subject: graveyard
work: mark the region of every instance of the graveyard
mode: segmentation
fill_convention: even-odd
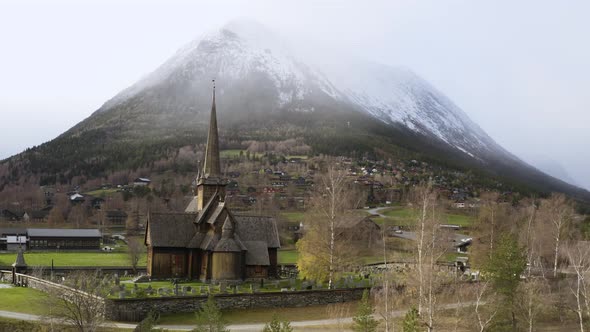
[[[112,286],[109,291],[108,297],[114,299],[126,299],[159,298],[185,296],[201,296],[231,294],[282,293],[327,290],[329,286],[325,283],[320,283],[293,278],[283,279],[271,279],[249,280],[241,282],[231,282],[223,281],[216,283],[211,283],[195,281],[183,281],[174,279],[170,280],[137,282],[130,277],[120,278],[117,275],[112,282]],[[373,278],[365,278],[361,276],[349,274],[335,283],[334,289],[343,289],[366,288],[371,287],[374,282]],[[138,277],[141,280],[146,278]]]

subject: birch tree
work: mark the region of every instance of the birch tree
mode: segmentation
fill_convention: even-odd
[[[104,298],[107,295],[110,283],[109,279],[101,276],[97,273],[72,272],[66,277],[63,288],[55,287],[47,288],[48,295],[46,299],[46,305],[49,309],[49,316],[55,318],[73,326],[77,331],[84,332],[92,332],[98,330],[105,321],[105,305]]]
[[[572,309],[577,314],[580,330],[580,332],[584,332],[584,316],[590,314],[590,299],[588,299],[588,282],[586,277],[588,277],[590,270],[590,245],[585,242],[571,243],[563,248],[570,267],[575,273],[575,279],[572,285],[570,285],[570,290],[575,300],[575,305]]]
[[[339,223],[343,220],[353,217],[350,210],[352,202],[354,202],[354,194],[346,180],[346,172],[331,165],[325,174],[320,177],[316,184],[317,188],[312,200],[312,204],[304,224],[304,237],[297,242],[297,247],[300,252],[297,263],[302,276],[317,280],[327,279],[330,290],[334,287],[335,277],[342,267],[352,262],[355,258],[357,249],[348,242],[344,243],[344,239],[339,234]]]
[[[492,322],[494,318],[498,314],[498,309],[496,305],[491,303],[493,301],[489,300],[495,296],[491,294],[492,290],[489,281],[478,282],[475,286],[475,304],[473,305],[475,318],[478,324],[477,329],[480,332],[486,331]],[[484,301],[487,296],[488,300]]]
[[[417,285],[418,301],[418,313],[423,319],[428,331],[434,330],[436,322],[435,317],[437,309],[437,295],[440,284],[445,278],[449,279],[450,277],[437,269],[437,262],[450,247],[449,234],[440,230],[440,204],[437,193],[433,188],[431,181],[429,183],[415,187],[410,194],[410,200],[414,211],[415,219],[414,233],[415,237],[416,271],[418,277],[416,281]]]
[[[529,277],[529,279],[520,283],[517,292],[516,308],[519,318],[525,325],[527,331],[531,332],[535,331],[535,322],[544,307],[550,304],[550,295],[551,291],[547,281],[543,278],[533,278]]]
[[[541,206],[541,211],[545,222],[551,227],[553,236],[553,277],[557,277],[558,260],[560,252],[560,247],[563,235],[564,235],[573,217],[574,211],[572,204],[569,202],[564,194],[559,194],[553,193],[550,198],[542,201]]]

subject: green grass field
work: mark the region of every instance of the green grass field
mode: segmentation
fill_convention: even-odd
[[[54,266],[58,267],[63,266],[130,266],[128,254],[124,252],[112,252],[108,253],[100,252],[65,252],[25,252],[25,261],[30,266],[51,266],[51,261],[53,258]],[[297,254],[296,250],[280,250],[278,253],[279,264],[291,264],[296,262]],[[8,266],[15,262],[16,257],[16,253],[0,253],[0,266]],[[145,254],[140,261],[139,266],[143,267],[147,264]]]
[[[458,225],[463,227],[467,227],[471,225],[474,221],[474,218],[470,216],[465,215],[451,214],[445,214],[445,215],[447,219],[447,223],[450,224]]]
[[[412,210],[408,208],[395,208],[386,210],[380,212],[388,218],[378,217],[374,217],[373,219],[376,223],[381,224],[389,224],[403,226],[410,226],[414,224],[414,218]],[[463,227],[467,227],[471,225],[474,221],[474,217],[466,215],[456,214],[449,214],[445,213],[441,221],[441,223],[458,225]]]
[[[84,195],[88,195],[98,197],[105,197],[113,194],[117,192],[117,189],[115,188],[111,188],[109,189],[99,189],[83,193]]]
[[[43,299],[46,295],[42,292],[34,289],[21,287],[11,287],[9,288],[0,288],[0,310],[42,315],[47,313],[45,304]]]
[[[305,217],[305,213],[303,212],[284,212],[280,215],[289,221],[292,222],[299,222],[303,221]]]
[[[288,159],[293,158],[299,158],[303,160],[309,159],[307,155],[289,155],[285,157]]]
[[[391,218],[402,219],[407,219],[411,218],[413,213],[411,209],[407,208],[393,208],[380,212],[384,215]]]
[[[128,266],[130,265],[127,253],[121,252],[113,252],[109,253],[97,252],[60,252],[26,252],[24,255],[26,263],[30,266],[51,266],[51,259],[56,267],[63,266]],[[15,262],[16,253],[2,253],[0,256],[0,266],[8,266]],[[146,266],[146,258],[145,254],[140,261],[138,266]]]
[[[292,250],[279,250],[278,253],[278,263],[281,264],[295,264],[297,261],[298,255],[298,251],[294,249]]]

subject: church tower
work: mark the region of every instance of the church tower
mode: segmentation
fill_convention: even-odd
[[[221,176],[219,145],[216,110],[215,95],[215,81],[213,81],[213,91],[212,106],[210,118],[207,142],[205,157],[203,169],[199,174],[197,182],[197,211],[201,211],[213,196],[217,193],[223,201],[225,194],[225,184]]]

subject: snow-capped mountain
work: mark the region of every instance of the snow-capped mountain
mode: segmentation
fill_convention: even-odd
[[[504,157],[514,158],[499,146],[456,105],[427,82],[409,70],[366,62],[358,62],[339,67],[311,64],[295,57],[290,49],[270,31],[256,22],[244,20],[237,20],[204,35],[179,50],[173,57],[154,72],[104,105],[101,110],[107,110],[151,87],[163,84],[172,84],[193,88],[215,78],[223,89],[231,90],[232,86],[248,85],[253,80],[265,78],[262,87],[272,90],[273,98],[269,100],[275,111],[284,110],[310,112],[317,108],[311,103],[305,101],[321,94],[325,98],[331,98],[340,103],[345,103],[386,123],[402,125],[415,132],[441,141],[453,148],[471,157],[484,161],[488,155],[500,154]]]
[[[203,138],[211,100],[211,80],[215,78],[217,89],[217,109],[222,137],[238,142],[246,140],[283,140],[289,138],[304,139],[318,153],[346,153],[377,150],[406,154],[420,154],[427,158],[487,172],[544,190],[577,192],[579,189],[539,172],[508,152],[496,143],[453,102],[429,83],[408,69],[358,61],[346,63],[344,55],[338,58],[339,65],[321,63],[302,57],[262,25],[246,20],[239,20],[207,33],[189,43],[153,72],[108,101],[92,115],[58,138],[85,137],[107,147],[110,142],[130,144],[135,142],[157,144],[158,148],[171,144],[176,148],[195,142],[195,138]],[[585,191],[578,196],[590,197]]]
[[[207,33],[183,47],[169,60],[154,72],[110,101],[101,109],[107,109],[152,86],[158,85],[164,82],[173,83],[187,82],[197,84],[214,78],[225,88],[245,83],[244,80],[250,80],[256,76],[263,76],[271,82],[276,94],[274,105],[278,108],[303,100],[307,96],[320,91],[334,98],[341,98],[335,88],[321,73],[293,57],[287,46],[263,26],[255,22],[246,20],[235,20],[219,29]]]
[[[393,124],[398,123],[418,133],[436,138],[472,157],[483,160],[483,156],[499,153],[510,158],[508,153],[497,144],[455,104],[430,84],[408,69],[388,66],[379,64],[357,62],[352,65],[348,65],[347,69],[328,67],[327,72],[341,94],[364,111],[385,122]]]

